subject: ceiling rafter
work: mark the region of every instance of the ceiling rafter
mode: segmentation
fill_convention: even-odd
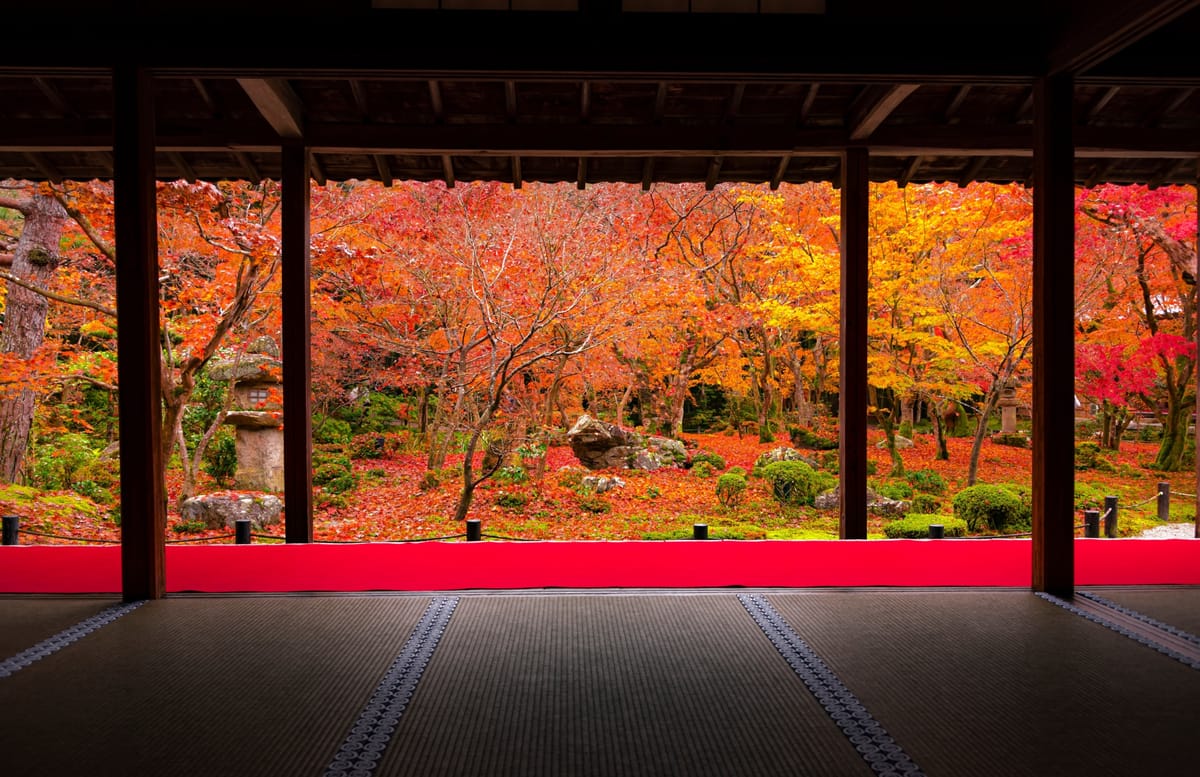
[[[943,120],[948,123],[957,123],[959,120],[958,112],[971,90],[972,86],[968,83],[959,87],[943,111]]]
[[[303,107],[299,97],[284,79],[254,79],[240,78],[236,80],[254,104],[258,111],[281,139],[301,139],[304,134]]]
[[[919,84],[897,84],[885,88],[881,94],[873,95],[869,90],[863,94],[861,104],[852,106],[850,116],[847,121],[848,134],[851,141],[860,141],[868,139],[877,130],[905,99],[919,88]]]
[[[511,157],[511,164],[512,178],[511,183],[514,189],[518,189],[522,188],[523,178],[521,168],[521,157],[515,155]]]
[[[1049,75],[1084,72],[1107,60],[1127,47],[1186,13],[1200,6],[1200,1],[1193,0],[1089,0],[1085,14],[1079,14],[1079,23],[1070,25],[1047,53]]]
[[[247,174],[252,182],[258,182],[264,180],[264,177],[257,166],[247,153],[240,151],[234,151],[233,155],[238,164]]]
[[[897,183],[900,188],[905,188],[914,177],[924,161],[923,155],[915,155],[909,162]]]
[[[31,165],[38,170],[41,175],[53,183],[61,183],[64,179],[64,177],[55,165],[46,158],[44,154],[33,152],[25,152],[24,155]]]
[[[1105,90],[1083,113],[1081,124],[1090,124],[1116,96],[1119,92],[1121,87],[1117,86],[1112,86]]]
[[[448,188],[454,188],[455,184],[455,173],[452,156],[450,155],[442,155],[441,159],[443,175],[443,180]]]
[[[387,188],[393,187],[394,179],[387,156],[380,154],[373,154],[372,158],[381,182]]]
[[[37,87],[60,115],[64,118],[78,118],[79,114],[68,102],[57,88],[48,78],[35,76],[32,80]]]
[[[576,185],[577,189],[582,190],[586,189],[587,175],[587,157],[580,157],[577,164]]]
[[[819,92],[820,84],[814,82],[808,87],[798,115],[797,126],[802,126],[807,122]]]
[[[198,179],[198,177],[193,169],[180,152],[175,151],[171,151],[166,154],[183,180],[194,181]]]
[[[781,184],[786,174],[787,169],[791,161],[791,154],[784,154],[780,159],[775,172],[770,181],[770,190],[777,190]]]

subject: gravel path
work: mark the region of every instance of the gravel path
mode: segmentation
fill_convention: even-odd
[[[1183,523],[1173,523],[1165,524],[1148,529],[1137,536],[1140,538],[1158,539],[1169,538],[1195,538],[1195,524],[1191,522],[1185,522]]]

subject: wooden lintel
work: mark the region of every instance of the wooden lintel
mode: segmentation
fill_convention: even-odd
[[[863,141],[870,137],[907,97],[920,87],[916,84],[898,84],[887,87],[876,99],[861,107],[848,123],[848,133],[850,141]]]
[[[442,155],[441,158],[443,173],[443,178],[444,182],[449,189],[455,187],[455,175],[452,155]]]
[[[389,188],[393,185],[394,180],[388,160],[385,155],[375,154],[372,158],[381,181],[384,186]]]
[[[289,84],[283,79],[252,79],[238,78],[238,83],[250,98],[261,115],[282,139],[298,139],[303,137],[303,110],[301,101]]]

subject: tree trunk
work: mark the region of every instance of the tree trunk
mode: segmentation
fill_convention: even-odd
[[[60,204],[52,198],[38,195],[22,203],[21,211],[26,218],[14,251],[11,274],[41,288],[50,287],[60,261],[59,245],[67,215]],[[48,300],[43,295],[9,282],[5,306],[3,331],[0,335],[0,352],[11,354],[28,361],[44,342]],[[35,407],[35,395],[32,389],[24,388],[0,400],[0,482],[17,482],[29,443]]]
[[[934,429],[937,452],[935,458],[936,460],[949,461],[949,453],[941,408],[936,406],[930,412]]]
[[[1188,439],[1188,425],[1191,407],[1187,404],[1180,401],[1180,397],[1174,392],[1168,393],[1168,409],[1163,418],[1163,436],[1153,468],[1162,471],[1176,471],[1181,469]]]
[[[998,380],[989,391],[978,421],[974,437],[970,456],[967,482],[968,486],[975,485],[977,480],[979,459],[983,440],[986,435],[988,422],[997,405],[1000,392],[998,386],[1002,384]]]

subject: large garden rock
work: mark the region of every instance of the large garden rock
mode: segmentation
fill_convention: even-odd
[[[586,476],[582,478],[581,484],[596,494],[600,494],[618,488],[622,488],[626,485],[624,480],[618,477],[596,476]]]
[[[882,515],[902,515],[908,510],[910,503],[906,501],[892,499],[879,494],[871,488],[867,488],[867,507],[869,511]],[[837,510],[840,505],[840,485],[817,495],[814,500],[814,507],[821,510]]]
[[[234,528],[238,519],[249,519],[253,528],[260,529],[279,522],[284,503],[277,497],[269,494],[260,495],[202,495],[185,500],[181,508],[181,517],[188,521],[203,521],[207,528],[214,529],[225,527]]]
[[[687,460],[687,451],[681,442],[661,437],[646,437],[637,433],[583,414],[567,433],[567,440],[575,456],[584,466],[594,470],[612,468],[645,470],[650,471],[669,466],[683,466]]]
[[[764,452],[758,456],[753,467],[755,472],[772,463],[786,461],[800,461],[815,469],[820,468],[820,464],[797,449],[785,446],[780,446]]]

